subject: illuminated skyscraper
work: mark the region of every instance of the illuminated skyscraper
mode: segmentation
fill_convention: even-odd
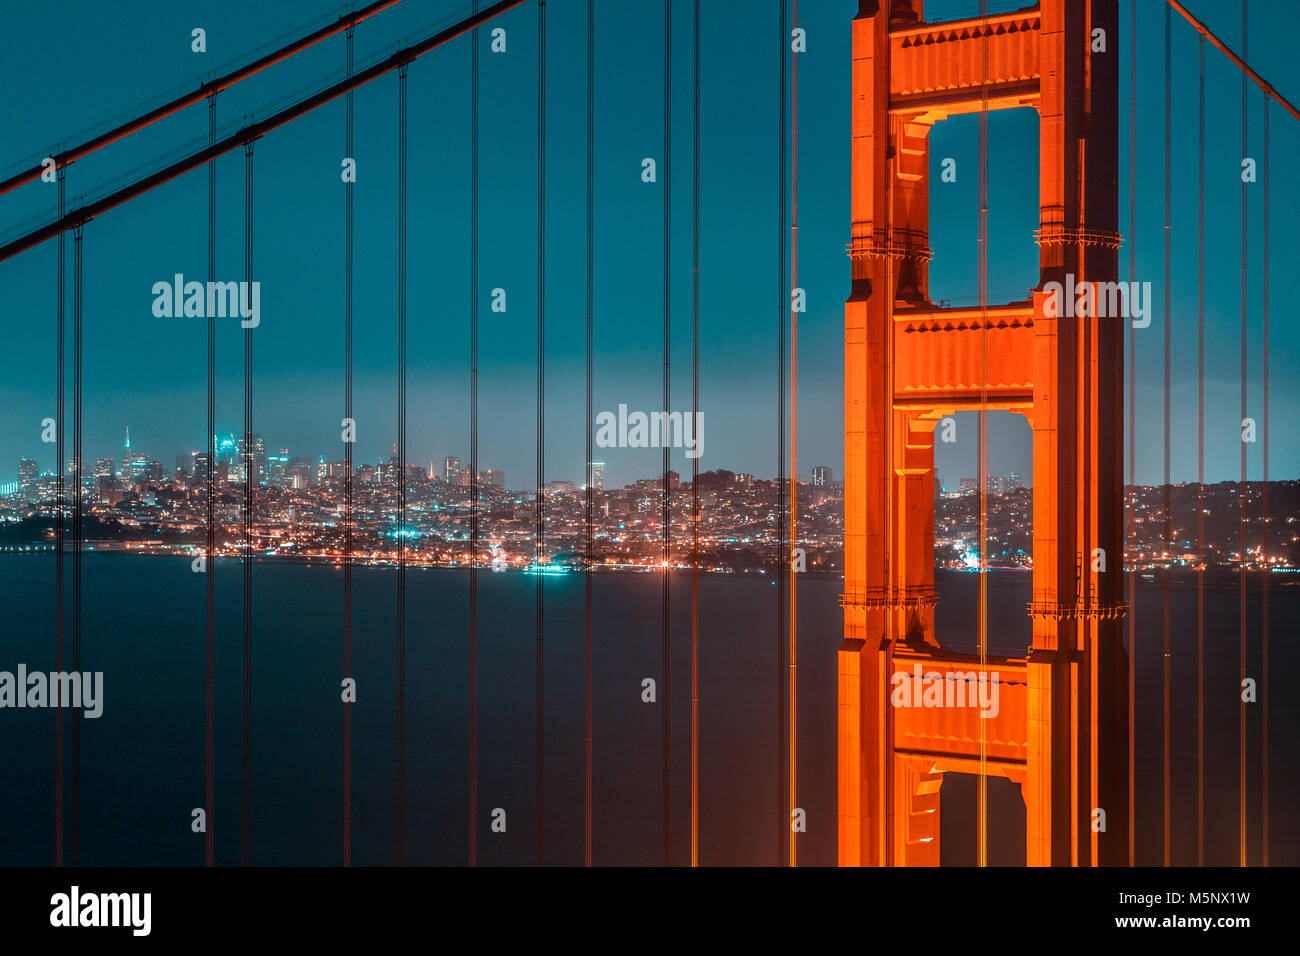
[[[260,433],[251,433],[251,444],[242,437],[236,443],[238,461],[240,465],[240,474],[246,469],[251,468],[253,482],[257,484],[266,484],[266,456],[264,439]]]
[[[589,484],[593,489],[602,490],[604,487],[605,469],[605,462],[589,462]]]
[[[280,449],[278,454],[267,456],[266,464],[265,483],[275,486],[282,486],[285,482],[287,465],[289,460],[288,449]]]
[[[451,456],[446,456],[443,462],[443,480],[449,484],[454,483],[462,469],[462,464],[459,458]]]

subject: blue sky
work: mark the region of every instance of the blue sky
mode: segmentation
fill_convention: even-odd
[[[707,445],[699,466],[773,475],[776,464],[777,194],[777,3],[703,0],[701,51],[700,397]],[[664,189],[672,198],[672,408],[690,409],[691,307],[691,3],[673,3],[672,153],[664,157],[663,5],[600,2],[597,9],[595,410],[661,407]],[[54,17],[47,8],[12,4],[0,43],[2,168],[9,172],[269,48],[335,17],[344,9],[306,0],[104,4],[68,0]],[[273,451],[342,457],[343,100],[336,101],[263,138],[255,147],[255,279],[262,281],[262,321],[254,336],[254,426]],[[204,320],[153,317],[151,286],[178,273],[202,281],[206,271],[206,175],[199,170],[92,221],[85,230],[84,455],[118,455],[125,424],[136,447],[172,465],[175,454],[202,446],[206,426]],[[537,6],[530,2],[502,16],[508,52],[492,55],[481,32],[480,465],[503,468],[512,487],[531,485],[534,463],[537,273]],[[469,36],[423,56],[409,71],[408,460],[419,463],[468,453]],[[799,58],[799,280],[809,304],[799,323],[799,463],[842,467],[842,304],[848,292],[849,26],[856,0],[800,3],[809,50]],[[586,3],[554,0],[547,5],[546,478],[581,480],[584,438]],[[356,92],[356,403],[358,461],[386,459],[396,438],[396,75],[386,75]],[[1237,476],[1240,246],[1240,72],[1207,46],[1206,267],[1207,480]],[[0,264],[0,302],[7,320],[0,364],[6,402],[0,421],[0,479],[9,480],[23,455],[53,467],[52,446],[39,443],[40,419],[54,413],[55,242]],[[1196,32],[1175,14],[1173,61],[1173,478],[1195,479],[1196,247]],[[1023,298],[1035,275],[1036,116],[1019,110],[990,117],[990,301]],[[1300,475],[1300,457],[1286,436],[1300,345],[1284,284],[1298,249],[1280,211],[1300,208],[1291,158],[1300,150],[1300,122],[1272,107],[1271,476]],[[942,122],[932,133],[931,297],[970,301],[976,293],[976,119]],[[1137,275],[1163,301],[1163,4],[1139,0]],[[206,142],[207,110],[198,106],[69,168],[69,197],[99,195],[103,184]],[[232,128],[342,74],[344,41],[341,35],[224,93],[218,100],[219,124]],[[1157,307],[1150,328],[1138,331],[1138,479],[1157,481],[1162,467],[1162,313]],[[1248,60],[1294,102],[1300,82],[1287,40],[1300,31],[1300,9],[1282,0],[1251,2]],[[358,28],[358,63],[431,24],[456,18],[465,6],[440,0],[406,0]],[[243,155],[218,160],[218,279],[243,279]],[[1262,400],[1262,185],[1250,187],[1249,387],[1252,412]],[[242,331],[230,320],[219,328],[217,430],[242,430]],[[1031,474],[1027,424],[995,415],[990,434],[990,471]],[[56,187],[35,183],[0,198],[0,230],[50,210]],[[607,479],[616,485],[658,471],[657,449],[606,449]],[[1128,227],[1128,43],[1120,36],[1120,230]],[[948,485],[976,472],[973,421],[954,448],[940,447],[939,474]],[[1190,4],[1234,48],[1240,50],[1240,6]],[[1248,88],[1248,153],[1262,159],[1262,93]],[[978,2],[930,2],[932,19],[973,14]],[[939,184],[938,162],[957,159],[958,182]],[[487,309],[491,289],[507,289],[507,313]],[[658,183],[641,182],[642,158],[657,159]],[[207,30],[207,53],[191,52],[192,28]],[[1260,445],[1250,446],[1251,477],[1259,477]],[[689,472],[690,462],[676,449],[672,467]]]

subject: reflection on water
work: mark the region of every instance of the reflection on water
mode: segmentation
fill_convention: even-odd
[[[204,582],[183,559],[88,554],[84,563],[83,669],[104,671],[104,716],[82,724],[82,861],[87,864],[199,864],[204,839],[190,830],[191,810],[204,802]],[[342,857],[342,574],[335,568],[258,564],[255,570],[253,854],[259,864],[334,864]],[[641,702],[641,680],[659,675],[660,579],[650,575],[599,575],[594,578],[594,859],[599,864],[654,864],[660,860],[660,706],[671,706],[672,860],[686,863],[689,837],[690,585],[686,576],[672,579],[672,675],[655,704]],[[762,577],[700,577],[700,859],[705,865],[774,863],[782,810],[776,794],[776,588]],[[461,864],[467,859],[468,573],[408,571],[406,776],[408,864]],[[528,865],[533,861],[534,711],[534,578],[515,574],[480,574],[479,862]],[[394,571],[362,568],[354,571],[353,860],[361,866],[394,860]],[[581,864],[583,818],[583,584],[580,574],[545,579],[545,860],[557,864]],[[840,581],[803,579],[800,586],[799,803],[808,817],[799,853],[800,864],[833,864],[835,857],[835,652],[841,639]],[[0,710],[0,864],[50,863],[53,844],[54,721],[51,710]],[[1210,595],[1206,619],[1207,863],[1236,860],[1237,608],[1235,592]],[[217,565],[217,800],[210,812],[219,864],[239,862],[241,673],[239,568],[232,562]],[[1159,863],[1161,846],[1160,679],[1161,609],[1158,591],[1138,594],[1138,862]],[[0,598],[8,619],[0,667],[54,668],[53,558],[0,555]],[[1173,595],[1175,863],[1195,860],[1195,592]],[[1272,702],[1272,861],[1298,863],[1294,802],[1296,704],[1282,693]],[[1007,573],[990,580],[990,653],[1019,653],[1028,643],[1028,575]],[[942,795],[944,863],[974,862],[974,779],[950,774]],[[1013,784],[990,782],[990,863],[1023,863],[1023,805]],[[940,573],[936,634],[958,648],[973,647],[975,577]],[[1270,597],[1273,684],[1296,672],[1296,597],[1275,591]],[[488,817],[497,806],[506,811],[507,832],[491,833]],[[1253,800],[1258,800],[1258,748],[1249,756]],[[1250,634],[1259,631],[1258,602],[1251,603]],[[1258,708],[1248,738],[1259,740]]]

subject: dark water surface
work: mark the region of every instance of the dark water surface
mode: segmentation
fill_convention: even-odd
[[[204,803],[204,579],[184,559],[90,554],[84,560],[82,670],[104,671],[103,717],[82,721],[80,862],[90,865],[202,864],[205,838],[191,831],[191,811]],[[254,579],[252,860],[264,864],[337,864],[342,854],[342,573],[335,568],[258,563]],[[774,863],[778,836],[775,587],[763,577],[700,577],[700,862],[749,865]],[[594,861],[598,864],[654,864],[660,861],[660,725],[665,687],[654,705],[642,702],[642,679],[659,674],[661,580],[653,575],[603,574],[593,577],[594,706]],[[468,847],[468,574],[462,570],[407,571],[406,732],[406,863],[463,864]],[[480,573],[478,862],[485,865],[534,862],[534,578],[523,575]],[[395,571],[360,567],[354,571],[353,863],[386,864],[395,861]],[[571,574],[545,578],[545,862],[581,865],[584,804],[583,578]],[[832,864],[835,858],[836,748],[835,652],[841,639],[840,581],[807,579],[799,585],[799,804],[808,813],[800,864]],[[1235,864],[1237,839],[1237,594],[1206,594],[1206,862]],[[0,709],[0,864],[48,864],[54,848],[54,711]],[[239,864],[241,853],[241,575],[236,562],[217,564],[217,795],[211,817],[218,864]],[[1298,715],[1286,680],[1297,675],[1297,599],[1293,591],[1271,593],[1271,862],[1300,863],[1294,793]],[[1162,844],[1161,599],[1158,591],[1138,591],[1138,862],[1159,864]],[[54,670],[53,557],[0,554],[0,670]],[[1174,681],[1174,863],[1195,863],[1195,591],[1173,593]],[[690,580],[676,575],[671,584],[672,861],[687,863],[689,834]],[[1020,653],[1028,642],[1028,574],[998,573],[990,579],[990,652]],[[950,773],[942,791],[944,863],[974,862],[974,778]],[[1023,808],[1016,786],[990,782],[990,862],[1024,863]],[[975,577],[940,573],[937,633],[956,647],[974,646]],[[1260,705],[1248,709],[1252,863],[1258,854]],[[1248,599],[1251,674],[1259,673],[1260,602]],[[507,832],[490,832],[491,812],[506,809]],[[71,668],[71,611],[66,616],[65,668]]]

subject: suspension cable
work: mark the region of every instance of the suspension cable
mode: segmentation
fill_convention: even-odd
[[[1243,34],[1243,53],[1240,58],[1203,23],[1195,17],[1177,0],[1168,0],[1169,6],[1178,11],[1203,37],[1207,38],[1262,89],[1266,96],[1274,99],[1296,118],[1300,120],[1300,112],[1297,108],[1245,62],[1244,33]]]
[[[592,585],[594,496],[593,441],[594,404],[593,383],[594,289],[594,107],[595,6],[594,0],[587,0],[587,148],[586,267],[586,387],[585,430],[587,474],[585,493],[584,564],[584,689],[585,762],[584,865],[592,866],[593,776],[592,614]]]
[[[206,630],[206,725],[205,730],[206,800],[205,866],[214,866],[215,751],[215,498],[214,470],[215,466],[216,321],[214,311],[208,310],[206,350],[207,422],[205,491],[206,505],[205,576]],[[208,214],[207,265],[209,281],[216,281],[216,165],[215,160],[208,162]],[[216,93],[208,99],[209,146],[216,141]]]
[[[243,662],[243,741],[242,745],[243,781],[242,859],[244,867],[252,864],[251,818],[252,806],[252,605],[253,509],[252,406],[253,385],[252,328],[247,325],[244,330],[244,480],[242,598],[243,623],[242,638]],[[245,162],[245,279],[251,294],[253,275],[253,190],[254,176],[253,155],[254,141],[250,140],[244,144]]]
[[[201,83],[198,88],[91,139],[84,143],[59,152],[53,156],[57,168],[61,169],[99,149],[206,98],[210,100],[219,92],[345,29],[350,31],[357,23],[394,5],[401,0],[377,0],[361,10],[340,16],[337,21],[319,29],[247,65],[208,82]],[[42,163],[0,182],[0,195],[40,177],[46,168]]]
[[[1198,340],[1197,353],[1198,378],[1197,541],[1197,843],[1197,866],[1204,866],[1204,568],[1204,342],[1204,293],[1205,121],[1204,35],[1199,42],[1198,126]]]
[[[1164,64],[1165,68],[1164,85],[1164,331],[1163,349],[1164,353],[1164,434],[1163,485],[1164,573],[1162,577],[1163,622],[1163,861],[1166,867],[1170,865],[1171,839],[1171,792],[1170,779],[1171,739],[1171,720],[1170,568],[1168,563],[1171,547],[1170,436],[1170,285],[1171,193],[1170,188],[1171,136],[1171,8],[1165,8]]]
[[[1262,580],[1262,685],[1261,689],[1262,709],[1262,778],[1261,782],[1262,800],[1261,862],[1266,868],[1269,864],[1269,579],[1271,568],[1270,550],[1272,545],[1269,504],[1269,198],[1269,129],[1270,95],[1265,91],[1263,106],[1263,168],[1261,172],[1263,187],[1263,249],[1262,304],[1263,346],[1261,359],[1263,404],[1262,413],[1262,531],[1261,561],[1263,565]]]
[[[64,433],[65,311],[66,284],[65,271],[65,234],[59,232],[57,249],[57,279],[56,410],[56,458],[54,470],[56,476],[55,537],[55,643],[56,671],[63,672],[64,606],[64,563],[65,541]],[[55,708],[55,866],[62,866],[64,862],[64,765],[63,708]],[[62,219],[65,200],[65,170],[57,171],[58,207]]]
[[[345,678],[352,678],[353,546],[353,482],[355,427],[353,416],[353,356],[354,262],[354,182],[344,182],[345,239],[344,262],[344,411],[345,427],[353,429],[344,441],[344,497],[343,612],[343,671]],[[351,866],[352,824],[352,707],[345,701],[343,720],[343,828],[343,866]],[[354,162],[354,94],[351,90],[345,96],[345,157]],[[354,28],[350,27],[346,34],[346,74],[351,77],[354,67]]]
[[[777,456],[775,481],[777,492],[774,582],[777,590],[776,597],[776,767],[776,805],[777,866],[787,866],[789,854],[788,834],[791,823],[788,805],[788,768],[786,760],[787,702],[785,577],[783,572],[787,562],[785,473],[786,389],[786,324],[791,305],[791,291],[787,289],[786,184],[785,160],[787,147],[786,102],[787,69],[786,48],[787,1],[781,0],[779,11],[778,47],[779,59],[778,86],[778,117],[777,262],[776,266],[778,318],[777,329],[777,413],[776,432]]]
[[[74,411],[73,426],[73,541],[72,564],[73,671],[81,673],[82,641],[82,559],[84,547],[82,470],[82,370],[84,245],[83,247],[83,225],[74,229],[74,307],[73,362]],[[69,843],[70,861],[74,867],[80,863],[81,797],[81,710],[74,708],[71,713],[72,772],[70,786],[69,811],[71,830]]]
[[[1128,643],[1129,657],[1128,680],[1128,835],[1130,867],[1135,865],[1135,712],[1136,658],[1136,584],[1135,513],[1136,477],[1135,470],[1136,448],[1136,335],[1131,320],[1128,328],[1129,380],[1128,384],[1129,472],[1128,492],[1126,496],[1128,527]],[[1136,95],[1137,3],[1129,3],[1130,18],[1129,66],[1130,70],[1129,93],[1130,100],[1129,133],[1130,153],[1129,164],[1129,281],[1135,281],[1136,265],[1136,207],[1137,203],[1136,130]]]
[[[397,311],[398,413],[397,446],[399,502],[398,539],[396,662],[396,858],[398,867],[405,864],[405,702],[407,486],[406,463],[406,338],[407,276],[407,216],[408,66],[404,65],[398,70],[399,90]]]
[[[698,866],[698,839],[699,835],[698,798],[699,743],[698,734],[699,673],[698,656],[699,623],[698,615],[699,555],[699,481],[698,457],[691,458],[691,530],[691,803],[690,807],[691,825],[690,866]],[[692,423],[699,422],[699,231],[700,83],[699,76],[700,56],[700,0],[694,0],[693,19],[693,115],[692,200]]]
[[[1246,679],[1246,567],[1248,558],[1247,535],[1247,445],[1243,440],[1240,445],[1239,512],[1240,516],[1239,559],[1239,689]],[[1247,367],[1248,345],[1247,312],[1247,183],[1243,176],[1241,184],[1241,259],[1240,354],[1240,420],[1244,422],[1247,417]],[[1247,819],[1246,815],[1247,779],[1246,703],[1244,693],[1239,696],[1239,866],[1247,866]],[[1244,71],[1241,78],[1241,155],[1245,158],[1247,146],[1247,79]],[[1242,2],[1242,53],[1246,55],[1248,38],[1247,21],[1247,4]]]
[[[534,552],[535,608],[535,835],[535,862],[540,868],[544,858],[544,587],[545,489],[544,483],[545,449],[545,184],[546,175],[545,154],[546,95],[545,72],[545,0],[538,1],[538,98],[537,102],[538,196],[538,306],[537,329],[538,346],[536,448],[536,499]]]
[[[797,727],[798,723],[797,688],[797,573],[791,551],[785,555],[789,581],[788,710],[788,801],[791,815],[797,805]],[[798,457],[798,310],[792,304],[790,310],[790,418],[791,422],[790,481],[790,548],[797,548],[798,490],[799,478]],[[798,171],[797,56],[790,40],[790,71],[791,81],[790,104],[790,286],[792,291],[798,287]],[[792,820],[789,827],[789,866],[797,866],[797,834]],[[791,22],[792,32],[798,29],[798,0],[792,0]]]
[[[357,87],[413,61],[433,49],[469,31],[500,13],[522,4],[525,0],[499,0],[490,6],[414,44],[363,70],[297,102],[262,120],[241,128],[215,145],[185,157],[98,200],[79,207],[53,221],[25,233],[17,239],[0,246],[0,262],[93,218],[177,177],[278,128]]]
[[[662,814],[661,847],[662,865],[667,866],[670,861],[670,770],[670,691],[671,683],[670,650],[669,587],[670,535],[669,443],[663,440],[661,456],[661,531],[662,537],[661,654],[662,658],[661,731],[661,808]],[[664,413],[670,408],[671,284],[671,123],[672,105],[671,94],[672,0],[664,0],[664,112],[663,213],[664,217],[663,286],[663,360],[662,383]]]
[[[469,866],[477,866],[478,746],[478,552],[479,530],[478,487],[478,311],[479,289],[479,39],[476,27],[471,37],[471,220],[470,265],[470,445],[469,656],[469,802]],[[476,14],[479,3],[475,0],[474,10]]]

